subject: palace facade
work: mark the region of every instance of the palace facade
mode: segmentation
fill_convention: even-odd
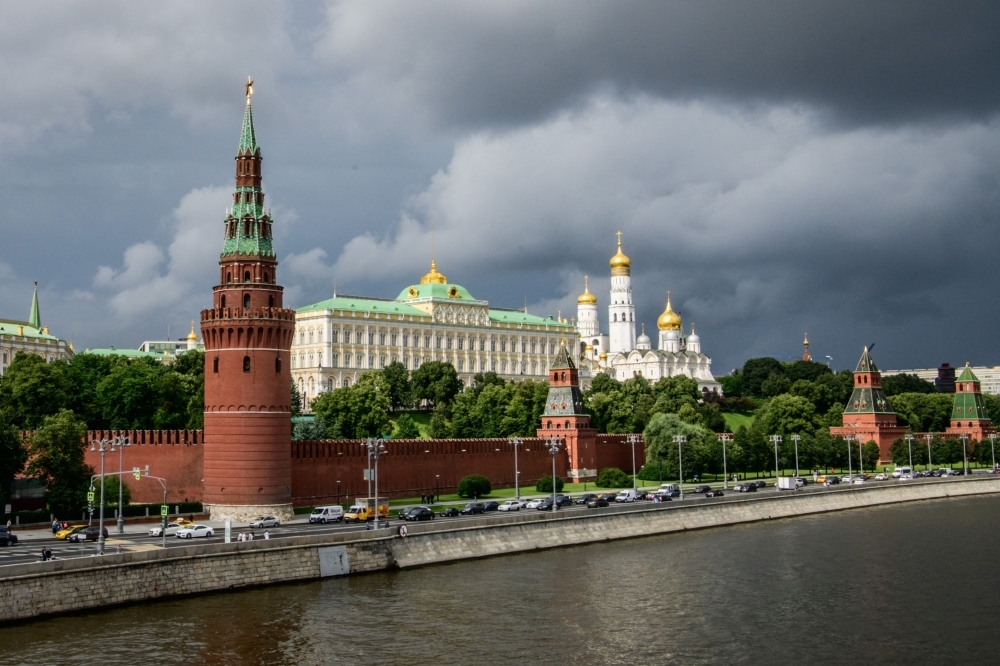
[[[72,345],[50,334],[47,326],[41,326],[40,313],[36,282],[29,315],[28,321],[0,319],[0,376],[4,375],[16,355],[20,353],[34,353],[49,362],[60,359],[67,359],[73,356],[74,352]]]

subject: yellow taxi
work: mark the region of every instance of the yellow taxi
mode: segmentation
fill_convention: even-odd
[[[86,528],[88,526],[85,524],[76,524],[60,530],[55,533],[55,538],[62,540],[66,540],[69,535],[76,532]]]

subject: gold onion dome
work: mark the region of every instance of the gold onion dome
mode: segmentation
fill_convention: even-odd
[[[619,231],[618,238],[618,249],[616,254],[610,260],[611,273],[613,276],[618,275],[629,275],[631,263],[629,257],[622,252],[621,243],[621,235]]]
[[[430,271],[426,275],[421,278],[420,283],[423,284],[447,284],[447,277],[437,271],[436,261],[432,259]]]
[[[585,292],[578,297],[578,304],[585,304],[598,305],[597,297],[590,292],[589,291],[588,277],[585,275]]]
[[[668,297],[665,310],[658,319],[657,323],[659,330],[669,330],[680,331],[682,326],[682,317],[672,309],[670,294],[668,293]]]
[[[192,320],[191,325],[191,330],[187,338],[188,341],[195,341],[195,343],[198,339],[194,329],[194,323]]]

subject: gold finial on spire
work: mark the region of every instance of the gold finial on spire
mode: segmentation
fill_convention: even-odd
[[[804,351],[802,359],[804,361],[813,361],[809,350],[810,344],[806,333],[804,337],[803,345]],[[867,352],[867,346],[866,349]]]
[[[245,85],[246,97],[246,104],[250,105],[251,101],[251,97],[253,93],[253,80],[248,75],[247,82]]]
[[[621,275],[630,275],[630,267],[631,263],[629,257],[622,252],[621,241],[622,231],[616,232],[618,243],[617,253],[611,258],[610,262],[611,272],[612,276]]]

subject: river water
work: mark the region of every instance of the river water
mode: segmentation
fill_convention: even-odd
[[[922,664],[997,663],[1000,617],[997,557],[1000,552],[1000,496],[908,504],[503,557],[396,572],[151,603],[0,628],[1,661],[6,664],[76,664],[109,663],[242,665],[255,664],[410,664],[414,665],[519,664],[749,664],[790,662],[816,664]]]

